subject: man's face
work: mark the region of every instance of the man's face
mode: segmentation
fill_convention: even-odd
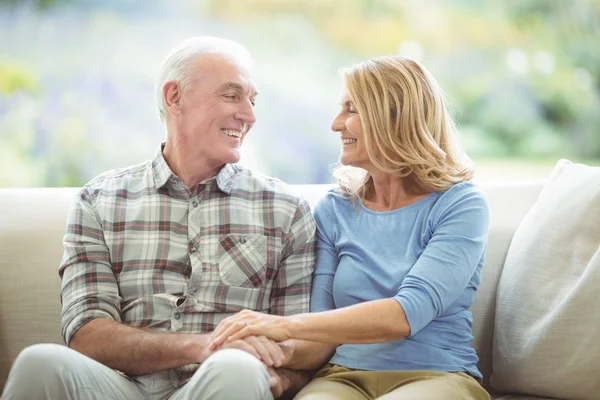
[[[182,95],[182,105],[181,112],[177,117],[177,129],[180,135],[180,144],[186,146],[186,151],[193,157],[200,157],[210,164],[219,167],[227,163],[237,163],[240,159],[240,147],[247,133],[256,121],[253,109],[257,91],[251,79],[251,72],[245,66],[233,59],[219,55],[200,59],[193,70],[191,83]]]

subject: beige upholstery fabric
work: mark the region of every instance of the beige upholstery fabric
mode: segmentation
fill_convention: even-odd
[[[2,189],[0,195],[0,387],[4,387],[4,382],[14,359],[23,348],[31,344],[44,342],[61,343],[60,332],[60,282],[57,271],[62,254],[62,238],[65,226],[67,212],[76,191],[72,189]]]
[[[554,400],[556,399],[545,397],[532,396],[510,395],[500,395],[496,396],[492,396],[492,400]]]
[[[600,331],[600,309],[596,301],[600,292],[600,167],[590,167],[562,160],[558,164],[536,203],[517,229],[510,247],[499,285],[493,354],[492,386],[500,391],[572,399],[600,399],[600,342],[597,336]]]
[[[539,194],[543,183],[538,181],[533,183],[514,183],[509,186],[503,185],[483,185],[490,207],[490,227],[488,245],[479,289],[476,294],[474,303],[471,309],[473,316],[473,332],[474,340],[473,345],[480,359],[478,366],[484,377],[484,383],[487,387],[491,373],[492,361],[492,345],[496,303],[496,293],[500,276],[505,259],[514,231]]]
[[[22,349],[33,343],[62,343],[59,326],[60,310],[60,283],[57,272],[62,253],[62,238],[65,226],[67,212],[77,190],[70,188],[57,189],[0,189],[0,282],[0,391],[3,386],[13,360]],[[541,181],[521,184],[482,185],[490,203],[491,217],[490,239],[480,288],[472,308],[474,319],[473,331],[475,337],[474,346],[480,356],[480,368],[487,380],[491,370],[491,351],[495,309],[496,288],[510,240],[519,222],[534,202],[542,186]],[[331,186],[321,185],[297,185],[296,187],[312,205]]]

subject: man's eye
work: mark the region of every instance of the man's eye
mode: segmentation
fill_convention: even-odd
[[[225,99],[226,98],[229,100],[234,100],[238,97],[234,94],[229,94],[231,95],[225,95]]]
[[[251,102],[252,106],[255,106],[256,105],[256,101],[254,100],[250,100],[250,104]]]

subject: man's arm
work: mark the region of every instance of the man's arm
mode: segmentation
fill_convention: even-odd
[[[127,326],[115,321],[104,318],[99,318],[86,323],[73,337],[69,344],[70,347],[103,364],[132,376],[149,374],[193,363],[202,363],[212,352],[207,348],[208,334],[189,334],[157,333]]]
[[[93,196],[84,188],[80,192],[69,214],[64,241],[64,254],[59,271],[62,281],[61,299],[63,306],[61,324],[64,341],[68,346],[97,361],[130,375],[148,374],[192,363],[201,363],[213,352],[207,346],[208,334],[196,334],[160,333],[127,326],[121,323],[120,308],[121,299],[117,279],[110,260],[110,253],[105,241],[100,219],[93,204]],[[255,356],[269,365],[273,365],[277,358],[278,346],[268,343],[266,338],[239,341],[223,346],[241,349]]]
[[[285,238],[284,249],[275,279],[270,300],[270,314],[289,315],[306,312],[309,310],[310,292],[315,262],[315,224],[308,204],[302,198],[299,202],[288,233]],[[272,385],[273,394],[277,398],[290,399],[309,382],[313,371],[299,371],[304,364],[296,360],[294,354],[298,354],[295,341],[280,343],[285,355],[282,367],[272,370],[272,377],[279,385]]]
[[[305,201],[301,201],[292,223],[290,237],[294,239],[290,243],[290,254],[283,261],[280,266],[280,273],[286,273],[290,268],[295,268],[301,271],[302,280],[310,290],[316,259],[316,228],[315,221]],[[336,349],[337,345],[292,339],[280,343],[286,355],[283,367],[288,369],[297,370],[312,370],[320,367],[329,361]],[[285,304],[285,298],[272,298],[271,314],[288,315],[307,312],[308,310],[304,308],[279,313],[273,312],[278,304]],[[308,307],[311,292],[302,291],[302,303]],[[281,290],[282,294],[286,292]]]
[[[117,279],[111,264],[110,252],[105,240],[100,217],[95,208],[95,194],[84,188],[79,193],[69,213],[64,241],[64,254],[59,271],[62,281],[61,299],[63,306],[61,322],[63,337],[68,346],[106,365],[131,375],[147,374],[191,363],[202,362],[211,352],[206,347],[207,336],[154,333],[122,324],[120,314],[120,305],[121,299]]]
[[[310,291],[315,262],[315,224],[309,207],[305,200],[301,199],[298,204],[288,232],[284,238],[284,247],[276,275],[273,280],[273,284],[271,293],[269,314],[280,315],[292,315],[309,311]]]

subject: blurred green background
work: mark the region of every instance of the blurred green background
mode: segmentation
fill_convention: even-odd
[[[600,0],[418,0],[224,0],[140,1],[44,0],[32,1],[0,0],[0,187],[79,186],[104,170],[135,164],[151,157],[166,133],[157,116],[153,87],[158,67],[168,49],[190,35],[214,35],[234,39],[246,45],[254,56],[256,80],[261,92],[256,109],[258,121],[244,145],[243,163],[291,183],[329,183],[330,171],[339,153],[339,138],[328,129],[338,109],[341,84],[339,69],[380,54],[397,53],[422,61],[438,79],[447,94],[459,126],[463,144],[478,166],[477,180],[532,179],[547,177],[559,158],[600,165]]]

